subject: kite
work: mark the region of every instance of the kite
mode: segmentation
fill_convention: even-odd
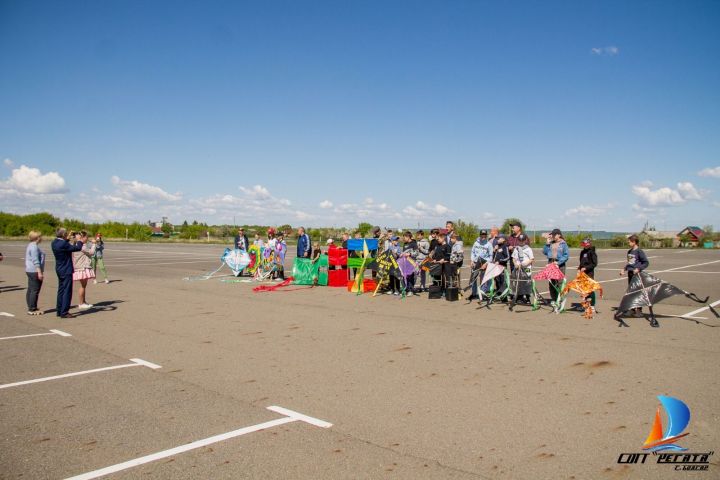
[[[388,250],[379,254],[369,266],[373,269],[377,271],[377,286],[372,296],[376,296],[378,291],[382,285],[388,282],[391,275],[392,276],[402,280],[403,275],[397,261],[392,254],[392,252]]]
[[[496,288],[498,284],[496,277],[503,275],[505,276],[504,289],[496,298],[501,299],[508,295],[509,291],[509,279],[506,267],[498,263],[488,262],[479,288],[480,295],[487,297],[487,308],[491,304],[496,296]],[[482,287],[490,281],[487,291]]]
[[[254,276],[262,257],[262,250],[260,246],[256,245],[251,245],[247,251],[249,255],[250,259],[250,263],[247,267],[246,270],[249,274]]]
[[[526,296],[531,299],[532,310],[537,310],[538,306],[538,295],[535,287],[535,283],[530,274],[525,268],[517,267],[510,273],[510,293],[513,295],[508,308],[512,311],[517,302],[518,297],[522,296]]]
[[[185,277],[184,280],[207,280],[211,278],[225,266],[228,266],[235,277],[239,276],[245,268],[246,269],[251,262],[251,257],[246,251],[239,249],[234,249],[226,248],[220,258],[221,264],[217,269],[204,275],[189,277]]]
[[[540,271],[533,276],[533,280],[563,281],[557,288],[554,283],[550,282],[550,288],[554,288],[558,295],[557,300],[551,304],[555,313],[560,313],[564,308],[566,298],[560,293],[564,290],[566,283],[566,279],[564,274],[557,265],[556,263],[550,263]]]
[[[583,317],[589,319],[593,319],[593,310],[590,302],[589,297],[593,292],[598,291],[601,299],[603,295],[603,290],[599,282],[596,281],[583,272],[579,272],[574,280],[568,283],[564,288],[561,293],[565,297],[570,290],[578,293],[582,298],[582,305],[584,309]]]
[[[408,289],[413,287],[408,282],[409,277],[419,272],[419,268],[417,263],[411,258],[406,256],[402,256],[396,260],[403,279],[403,297],[404,297]]]
[[[682,295],[698,303],[708,303],[709,297],[701,299],[694,293],[687,292],[675,286],[644,272],[640,272],[633,276],[626,292],[621,300],[614,317],[619,323],[618,327],[629,327],[621,318],[621,314],[635,308],[649,307],[650,313],[650,325],[653,327],[660,327],[653,311],[653,306],[657,303],[665,299],[675,295]],[[720,316],[711,305],[708,305],[709,309],[713,312],[716,317],[720,318]]]

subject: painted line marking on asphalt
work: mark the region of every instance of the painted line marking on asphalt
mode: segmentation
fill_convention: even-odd
[[[0,385],[0,389],[8,388],[30,384],[77,376],[99,372],[131,367],[144,366],[155,369],[160,368],[160,366],[140,359],[130,359],[132,363],[100,368],[58,375],[54,376],[46,377]]]
[[[0,316],[13,317],[15,317],[15,315],[7,312],[0,312]]]
[[[266,409],[285,415],[284,417],[235,430],[196,441],[124,462],[68,478],[65,480],[90,480],[165,458],[233,438],[285,424],[300,421],[323,428],[328,428],[333,425],[328,422],[277,406],[271,406]]]
[[[0,340],[6,340],[23,338],[43,336],[53,335],[57,335],[65,337],[73,336],[71,334],[57,330],[52,329],[48,331],[50,332],[43,333],[31,334],[14,336],[4,337],[0,337]]]
[[[672,273],[687,273],[706,274],[720,274],[720,271],[701,271],[684,270],[680,271],[677,271]],[[597,268],[594,270],[607,271],[618,271],[618,269],[616,268]]]
[[[710,306],[714,307],[718,305],[720,305],[720,300],[716,300],[718,301],[713,302],[708,306],[702,307],[698,309],[691,311],[684,315],[681,316],[684,317],[691,317],[698,313],[700,313],[706,310],[709,310]]]

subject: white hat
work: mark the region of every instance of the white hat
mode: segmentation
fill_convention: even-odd
[[[326,244],[333,244],[334,242],[335,241],[331,238],[329,238],[328,240],[327,238]]]

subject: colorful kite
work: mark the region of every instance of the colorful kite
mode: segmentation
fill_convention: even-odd
[[[184,280],[207,280],[214,277],[216,273],[220,271],[224,266],[228,266],[235,277],[239,276],[242,272],[251,263],[251,259],[247,252],[243,250],[226,248],[220,258],[221,264],[216,270],[199,276],[185,277]]]
[[[533,276],[533,280],[545,280],[557,282],[562,281],[558,287],[554,282],[550,282],[550,288],[554,288],[558,295],[556,301],[551,303],[554,312],[559,313],[563,311],[566,300],[566,298],[561,294],[565,287],[566,283],[566,278],[564,274],[557,265],[556,263],[550,263],[540,271]]]
[[[708,303],[709,297],[701,299],[694,293],[687,292],[679,288],[653,276],[645,272],[641,272],[633,276],[626,292],[622,298],[614,317],[619,323],[618,327],[629,326],[620,318],[623,313],[635,308],[641,308],[647,306],[650,312],[650,325],[654,327],[660,327],[653,310],[653,306],[657,303],[665,299],[675,295],[682,295],[698,303]],[[715,316],[720,318],[720,316],[710,304],[708,308],[713,312]]]
[[[402,256],[397,259],[397,264],[401,273],[403,282],[403,298],[407,291],[413,287],[412,285],[409,285],[409,277],[419,272],[419,268],[417,263],[411,258],[406,256]]]
[[[508,273],[505,267],[497,263],[488,262],[479,287],[480,296],[487,298],[486,306],[489,307],[496,297],[499,299],[505,298],[510,292],[510,287]],[[502,284],[504,288],[499,294],[496,294],[496,290],[499,283],[497,278],[503,275],[505,280]]]
[[[601,299],[603,295],[603,290],[600,283],[591,278],[585,272],[579,272],[574,280],[570,281],[564,288],[561,293],[565,297],[569,291],[573,291],[581,295],[584,312],[583,316],[588,319],[593,319],[593,310],[590,302],[589,297],[593,292],[598,291]]]

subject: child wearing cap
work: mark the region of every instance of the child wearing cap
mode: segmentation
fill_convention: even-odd
[[[545,235],[546,239],[546,244],[543,249],[543,253],[547,258],[549,263],[556,263],[564,275],[566,263],[569,257],[569,250],[560,230],[556,228],[550,233]],[[553,302],[557,301],[559,295],[560,281],[550,280],[550,295]]]
[[[534,254],[531,247],[529,245],[529,239],[525,234],[521,233],[516,236],[516,243],[511,255],[513,268],[516,269],[521,269],[530,277],[532,273],[532,264],[534,261]],[[518,298],[529,303],[530,299],[528,295],[524,294],[518,297]]]
[[[587,274],[590,278],[594,278],[594,270],[598,264],[597,254],[590,238],[585,238],[581,243],[582,249],[580,253],[578,271]],[[589,297],[591,306],[593,313],[595,312],[596,297],[594,290]]]

